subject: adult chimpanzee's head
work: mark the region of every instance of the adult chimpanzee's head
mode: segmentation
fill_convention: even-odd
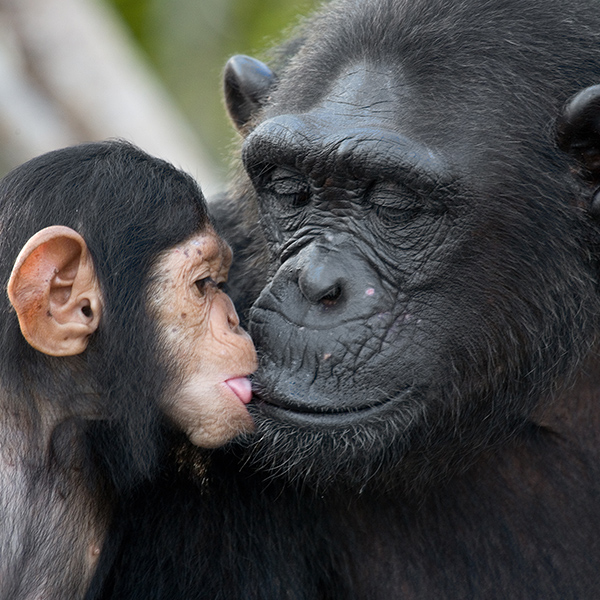
[[[283,56],[277,78],[266,66],[245,57],[234,57],[226,69],[225,88],[229,111],[244,137],[243,161],[255,195],[268,252],[269,277],[250,314],[250,328],[261,355],[255,416],[259,431],[253,455],[269,467],[320,486],[340,480],[361,486],[379,473],[387,483],[412,480],[461,463],[476,452],[509,439],[547,405],[541,403],[585,356],[596,330],[599,306],[595,262],[597,226],[586,211],[592,188],[571,169],[569,157],[557,148],[555,123],[566,100],[581,87],[593,84],[600,73],[600,55],[581,24],[600,32],[600,16],[595,3],[454,1],[340,0],[309,21]],[[562,135],[570,149],[588,135],[566,119]]]
[[[95,421],[91,447],[111,469],[115,482],[127,481],[149,472],[162,445],[163,414],[200,446],[215,446],[253,425],[244,405],[250,393],[240,378],[253,371],[255,358],[251,341],[241,329],[230,299],[219,289],[231,264],[231,251],[212,229],[201,192],[190,176],[128,144],[116,141],[77,146],[47,153],[13,170],[0,184],[0,277],[9,294],[0,295],[0,382],[5,396],[23,409],[23,402],[30,403],[29,414],[67,425]]]

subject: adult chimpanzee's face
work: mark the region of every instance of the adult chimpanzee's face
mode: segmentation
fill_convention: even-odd
[[[341,473],[363,482],[389,464],[404,464],[481,447],[525,424],[539,396],[562,373],[582,328],[581,299],[590,293],[590,273],[573,235],[581,225],[569,207],[566,180],[549,181],[543,157],[534,155],[527,139],[514,138],[522,115],[512,118],[512,107],[474,110],[480,90],[466,88],[460,105],[448,106],[448,97],[424,93],[398,70],[359,61],[337,71],[330,85],[310,90],[311,64],[283,81],[263,120],[245,140],[243,162],[256,192],[261,223],[271,252],[272,276],[252,309],[250,329],[262,359],[258,374],[259,400],[256,412],[262,456],[275,468],[327,482]]]
[[[390,117],[394,104],[389,77],[363,68],[343,76],[330,93],[312,109],[297,115],[285,114],[268,119],[250,136],[245,148],[245,162],[258,192],[262,221],[280,266],[254,307],[251,323],[271,367],[264,370],[261,380],[267,391],[272,411],[283,411],[293,421],[352,423],[379,414],[390,400],[403,401],[415,386],[429,384],[437,362],[427,360],[453,323],[445,323],[432,314],[442,290],[424,300],[423,293],[441,275],[439,256],[443,253],[452,219],[445,198],[453,183],[441,154],[396,130]],[[434,339],[428,330],[432,325],[438,331]]]

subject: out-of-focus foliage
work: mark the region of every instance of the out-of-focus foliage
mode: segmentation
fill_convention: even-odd
[[[117,8],[184,112],[197,130],[202,140],[220,164],[227,160],[230,143],[234,135],[226,116],[222,101],[221,80],[222,69],[228,57],[236,53],[249,54],[259,57],[264,50],[281,39],[284,32],[297,22],[300,16],[307,13],[318,4],[318,0],[107,0]]]

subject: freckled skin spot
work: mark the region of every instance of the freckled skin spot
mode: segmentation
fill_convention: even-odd
[[[181,313],[181,318],[184,319],[187,317],[187,313]]]

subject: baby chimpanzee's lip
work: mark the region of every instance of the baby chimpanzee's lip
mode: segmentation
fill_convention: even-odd
[[[228,379],[224,383],[237,395],[241,402],[245,404],[249,404],[252,398],[252,389],[250,380],[245,376],[240,377],[236,377]]]

